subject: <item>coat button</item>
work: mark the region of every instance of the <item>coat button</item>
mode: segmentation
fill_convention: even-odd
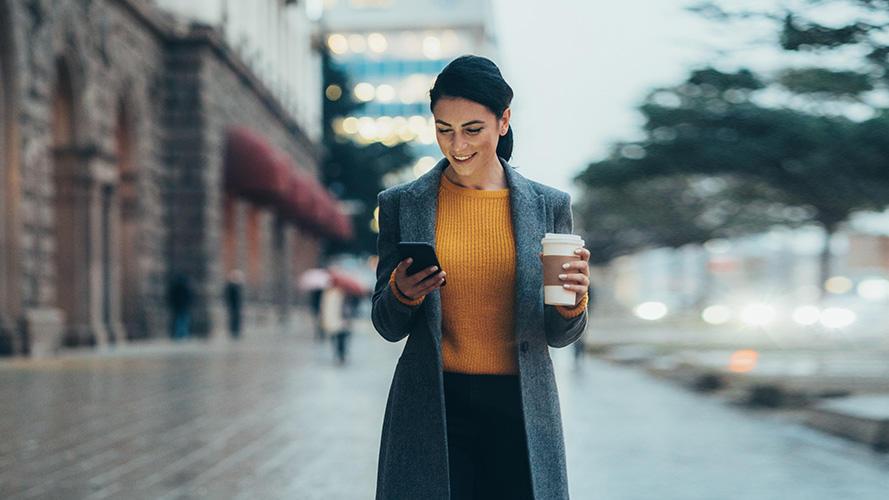
[[[529,345],[527,341],[523,342],[522,342],[520,346],[520,350],[524,353],[528,351],[529,347]]]

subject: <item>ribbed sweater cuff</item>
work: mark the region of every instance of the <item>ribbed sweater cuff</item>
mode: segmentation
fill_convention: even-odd
[[[585,294],[581,301],[576,305],[572,307],[560,306],[556,306],[557,309],[564,319],[571,319],[576,317],[583,313],[584,309],[587,307],[589,295]]]
[[[414,300],[410,299],[403,294],[399,291],[395,282],[395,271],[392,272],[389,282],[390,288],[397,299],[402,303],[408,306],[417,306],[421,304],[424,300],[425,296]]]

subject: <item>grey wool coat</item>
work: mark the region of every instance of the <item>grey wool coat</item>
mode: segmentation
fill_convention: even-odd
[[[379,457],[376,499],[381,500],[449,500],[449,480],[441,350],[441,307],[439,290],[429,294],[420,306],[408,306],[399,301],[390,289],[389,278],[400,260],[395,249],[398,241],[424,241],[434,243],[438,188],[443,170],[449,165],[446,159],[417,180],[389,189],[379,194],[379,225],[377,281],[373,297],[372,317],[375,328],[387,340],[394,342],[407,337],[403,352],[397,363],[386,406]],[[526,179],[501,159],[508,180],[516,246],[516,340],[522,401],[534,493],[537,500],[568,499],[568,489],[560,409],[549,347],[564,347],[578,339],[586,327],[587,312],[569,320],[564,319],[554,307],[544,305],[542,280],[541,241],[546,232],[570,233],[573,229],[569,194]]]

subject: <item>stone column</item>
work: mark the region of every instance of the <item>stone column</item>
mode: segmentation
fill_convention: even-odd
[[[56,202],[57,302],[66,315],[64,343],[68,345],[107,345],[112,337],[109,329],[119,333],[121,339],[126,334],[120,321],[119,306],[116,300],[116,259],[113,250],[117,235],[115,202],[116,171],[112,162],[98,154],[96,148],[89,147],[76,150],[56,150],[56,160],[59,165],[56,182]]]

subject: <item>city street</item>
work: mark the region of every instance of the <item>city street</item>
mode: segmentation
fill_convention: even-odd
[[[315,342],[304,319],[274,338],[254,339],[248,334],[239,342],[166,342],[71,352],[47,360],[9,359],[0,361],[0,396],[8,403],[0,406],[0,499],[291,499],[357,500],[373,498],[377,449],[388,384],[402,346],[383,342],[365,322],[352,338],[350,358],[345,365],[336,365],[330,344]],[[785,414],[734,407],[719,398],[698,395],[666,380],[653,378],[640,370],[587,357],[576,366],[571,348],[554,353],[562,400],[572,498],[616,500],[674,499],[679,500],[809,500],[826,499],[883,500],[889,490],[889,459],[862,446],[813,431]]]

